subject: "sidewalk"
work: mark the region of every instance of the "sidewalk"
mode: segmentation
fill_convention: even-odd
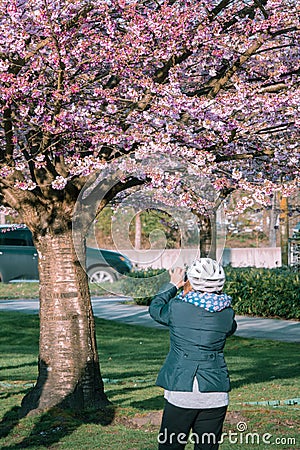
[[[252,317],[238,316],[237,314],[236,319],[238,328],[235,334],[237,336],[249,338],[256,338],[276,340],[287,342],[300,342],[300,322],[287,320],[269,319]],[[165,327],[155,322],[150,316],[148,312],[148,307],[127,304],[115,302],[106,302],[98,298],[93,298],[92,301],[95,316],[110,320],[114,320],[129,324],[136,324],[151,327],[165,329]]]
[[[241,337],[276,340],[286,342],[300,342],[300,322],[288,320],[269,319],[241,316],[236,316],[238,327],[235,335]],[[92,300],[94,315],[97,317],[109,320],[114,320],[125,323],[135,325],[139,325],[156,328],[165,329],[167,328],[157,323],[149,316],[148,307],[125,304],[128,298],[123,297],[115,298],[93,297]],[[0,311],[16,311],[28,313],[38,313],[39,305],[39,300],[0,300]]]

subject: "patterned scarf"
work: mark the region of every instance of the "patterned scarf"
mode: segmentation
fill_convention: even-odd
[[[185,302],[193,304],[193,305],[201,307],[210,312],[217,312],[222,310],[231,305],[232,298],[225,293],[219,294],[194,291],[189,291],[183,298],[183,293],[178,294],[177,298]]]

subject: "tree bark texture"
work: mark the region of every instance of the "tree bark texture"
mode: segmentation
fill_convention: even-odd
[[[109,403],[105,394],[101,376],[96,342],[94,320],[90,298],[87,276],[84,269],[79,262],[78,257],[74,249],[71,231],[65,231],[60,234],[47,234],[35,240],[39,256],[40,296],[40,338],[39,373],[36,385],[23,399],[21,410],[21,415],[48,410],[56,406],[78,410],[103,407]],[[85,250],[82,245],[81,261]]]
[[[201,216],[200,221],[200,253],[201,257],[208,257],[216,260],[216,219],[215,215],[209,217]]]

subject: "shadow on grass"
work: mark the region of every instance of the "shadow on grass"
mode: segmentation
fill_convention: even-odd
[[[128,403],[128,399],[132,399],[132,394],[136,395],[137,392],[141,393],[141,396],[143,396],[143,392],[141,391],[146,391],[149,389],[149,385],[142,387],[125,387],[115,390],[109,390],[108,393],[111,398],[117,397],[117,404],[119,405],[123,405]],[[144,400],[141,400],[139,403],[142,405],[144,405]],[[130,401],[130,405],[133,406],[134,402]],[[145,405],[141,408],[145,410]],[[121,396],[122,396],[122,398],[118,398]]]
[[[105,400],[108,405],[84,413],[77,409],[77,401],[82,401],[82,386],[77,384],[73,393],[65,396],[61,402],[44,413],[39,410],[40,406],[40,400],[42,396],[48,376],[48,366],[43,360],[39,360],[39,376],[36,384],[23,398],[21,407],[14,407],[6,413],[0,424],[0,438],[4,438],[8,436],[13,429],[18,426],[21,418],[25,418],[33,413],[37,418],[35,423],[29,435],[23,439],[20,443],[0,447],[3,450],[11,450],[21,448],[28,448],[32,446],[43,445],[47,447],[58,442],[64,437],[71,434],[81,425],[87,423],[94,423],[105,426],[111,424],[115,416],[115,407],[109,403],[105,396]],[[101,393],[99,393],[98,404],[100,404]],[[88,372],[88,366],[86,371]]]
[[[3,365],[2,364],[1,370],[8,370],[24,368],[29,367],[36,367],[37,364],[36,361],[32,361],[32,362],[25,363],[14,365],[7,366]]]
[[[46,413],[41,415],[28,436],[23,439],[20,443],[15,443],[10,445],[2,446],[0,450],[11,450],[42,446],[48,447],[58,442],[66,436],[70,435],[79,427],[83,424],[96,424],[104,426],[111,424],[115,416],[115,408],[112,406],[108,406],[100,410],[84,414],[77,414],[67,410],[61,409],[58,407],[53,408]],[[0,425],[0,438],[7,437],[12,430],[19,424],[20,416],[20,407],[14,407],[5,415]]]
[[[132,393],[138,390],[142,395],[130,402],[130,406],[143,410],[158,410],[163,408],[163,395],[150,395],[146,391],[151,384],[155,385],[155,381],[158,371],[166,357],[169,345],[168,334],[163,330],[155,331],[123,324],[97,319],[97,326],[101,331],[98,338],[101,343],[102,354],[100,359],[105,367],[106,377],[113,380],[117,379],[118,383],[109,389],[109,397],[121,396],[132,400]],[[298,363],[299,359],[299,345],[268,341],[247,339],[234,337],[227,340],[226,348],[226,359],[232,379],[232,386],[235,390],[246,385],[264,383],[275,377],[280,380],[295,379],[299,373]],[[26,434],[24,428],[27,422],[27,436],[19,443],[13,445],[9,443],[0,450],[9,450],[41,446],[46,447],[57,444],[63,438],[70,435],[83,424],[97,424],[105,426],[111,424],[115,416],[115,407],[109,407],[100,411],[83,414],[75,414],[71,411],[57,407],[44,414],[39,415],[32,422],[25,418],[15,432]],[[26,318],[29,330],[28,336],[23,323],[18,319],[18,335],[10,334],[9,327],[0,328],[0,336],[8,336],[10,341],[5,342],[4,350],[11,355],[11,347],[18,342],[15,353],[32,355],[37,349],[37,318]],[[18,427],[19,421],[20,408],[15,407],[6,413],[0,425],[0,436],[7,437],[14,428]],[[147,383],[133,387],[133,383],[144,377]],[[16,327],[14,318],[19,316],[11,314],[10,327]],[[2,320],[5,326],[9,322]],[[122,399],[115,403],[122,403]]]
[[[5,414],[0,424],[0,438],[2,438],[7,437],[11,430],[12,430],[18,425],[19,421],[19,412],[20,408],[16,406],[9,411]]]
[[[288,344],[277,341],[255,340],[236,337],[230,341],[226,351],[226,360],[228,364],[230,376],[232,380],[231,385],[234,390],[250,384],[257,384],[267,382],[271,380],[285,380],[297,378],[300,371],[299,348],[299,344],[288,343]]]
[[[19,394],[25,394],[28,390],[28,388],[23,388],[25,389],[21,389],[18,391],[14,391],[7,393],[0,393],[0,399],[2,400],[7,399],[11,397],[13,397]],[[1,433],[0,435],[1,437]]]
[[[162,410],[164,406],[164,400],[163,395],[158,395],[158,396],[145,399],[141,401],[137,401],[131,402],[131,406],[138,409],[143,410]]]

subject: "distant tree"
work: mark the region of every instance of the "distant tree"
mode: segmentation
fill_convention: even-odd
[[[156,195],[202,214],[214,209],[228,193],[237,188],[247,189],[257,201],[264,202],[276,188],[285,196],[297,188],[299,181],[299,54],[299,24],[296,1],[286,0],[220,1],[161,0],[138,2],[127,0],[1,0],[0,9],[0,196],[3,206],[15,210],[32,231],[39,256],[40,296],[40,340],[39,373],[36,385],[23,401],[22,412],[46,410],[56,405],[83,409],[107,404],[100,372],[87,277],[84,268],[84,238],[90,224],[106,204],[123,190],[149,183]],[[199,194],[196,181],[200,174],[208,178],[220,196],[211,202]],[[83,189],[89,180],[90,189]]]

